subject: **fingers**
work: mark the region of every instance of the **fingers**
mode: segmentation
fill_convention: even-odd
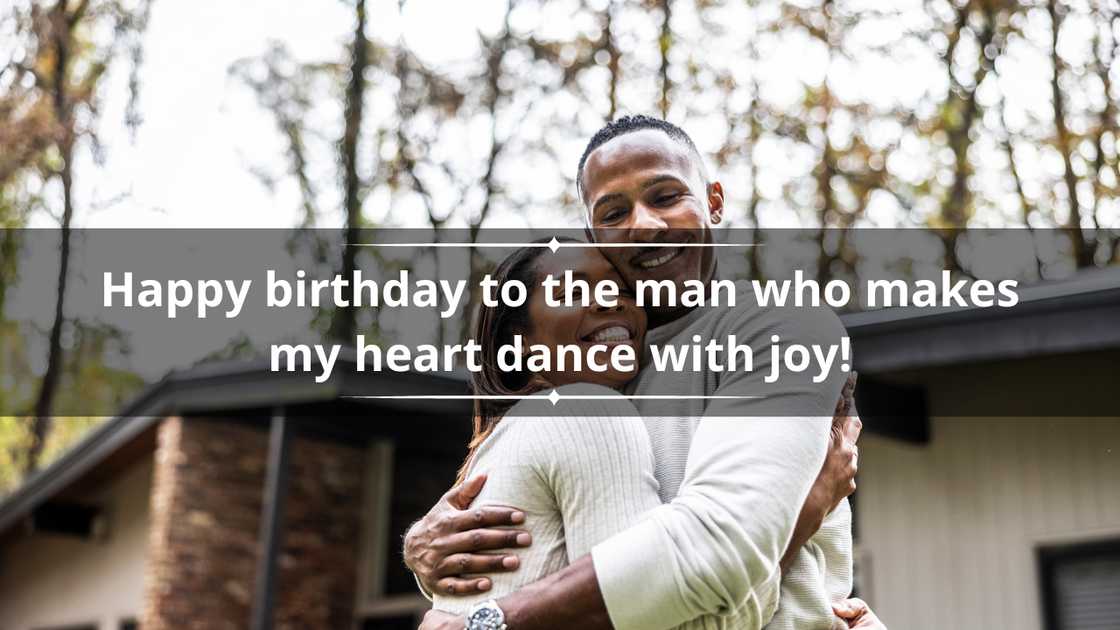
[[[854,444],[857,442],[862,431],[863,425],[862,421],[857,414],[851,414],[846,420],[843,426],[845,439]]]
[[[855,389],[858,378],[858,373],[854,371],[849,375],[846,387],[846,394],[849,401],[848,413],[849,419],[846,425],[846,437],[853,443],[857,442],[862,430],[863,424],[859,416],[858,410],[855,403]]]
[[[863,630],[887,630],[886,626],[876,615],[872,609],[868,608],[858,618],[851,627]]]
[[[453,596],[458,595],[468,595],[474,593],[488,591],[491,587],[491,581],[486,578],[460,578],[448,577],[442,579],[437,582],[435,591],[440,594]]]
[[[519,567],[519,560],[516,556],[497,554],[476,554],[460,553],[448,556],[437,570],[437,575],[450,577],[476,574],[513,571]]]
[[[858,446],[853,442],[848,442],[849,459],[846,470],[847,480],[847,497],[855,492],[857,488],[856,476],[858,472]]]
[[[832,604],[834,612],[836,615],[846,620],[854,620],[864,615],[869,610],[867,604],[862,600],[857,597],[838,601]]]
[[[843,388],[843,393],[846,398],[854,398],[854,393],[858,380],[858,372],[853,370],[849,374]]]
[[[464,510],[468,508],[481,491],[488,477],[484,474],[480,474],[468,479],[458,486],[454,487],[445,494],[443,498],[451,505],[457,509]]]
[[[450,513],[447,517],[447,529],[445,533],[463,532],[475,529],[509,525],[518,525],[524,522],[525,518],[524,512],[512,508],[495,506],[488,506]]]
[[[487,529],[475,529],[447,536],[436,543],[440,551],[449,555],[451,554],[524,547],[531,545],[531,537],[529,533],[521,530]]]

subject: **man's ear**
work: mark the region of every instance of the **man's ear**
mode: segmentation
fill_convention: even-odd
[[[707,189],[707,197],[709,209],[709,218],[712,224],[719,224],[722,220],[722,215],[724,208],[724,195],[722,185],[717,181],[708,184]]]

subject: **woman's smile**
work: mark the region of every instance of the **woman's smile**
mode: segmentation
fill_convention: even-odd
[[[621,323],[607,322],[592,332],[582,336],[582,340],[587,342],[612,344],[632,341],[633,335],[628,325]]]

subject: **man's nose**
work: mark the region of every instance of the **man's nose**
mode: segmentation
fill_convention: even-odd
[[[631,215],[632,220],[629,227],[630,231],[630,240],[637,242],[652,242],[658,240],[668,228],[667,224],[657,211],[641,203],[636,203]]]

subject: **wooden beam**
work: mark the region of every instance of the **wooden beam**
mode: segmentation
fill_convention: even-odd
[[[264,485],[258,544],[259,553],[250,623],[251,630],[270,630],[273,626],[273,612],[275,599],[277,556],[283,545],[284,510],[290,469],[291,428],[283,407],[276,407],[271,420],[266,475]]]
[[[927,397],[925,388],[919,385],[909,385],[893,383],[860,374],[855,396],[857,410],[864,425],[864,430],[888,437],[919,444],[928,443],[931,434]]]

